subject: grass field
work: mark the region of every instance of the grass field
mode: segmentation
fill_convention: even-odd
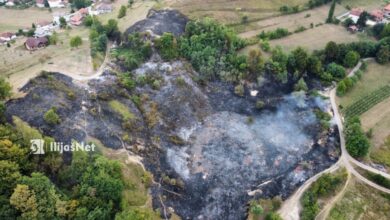
[[[348,6],[352,8],[357,7],[363,8],[369,11],[376,9],[378,9],[382,6],[385,5],[385,1],[383,0],[342,0],[341,3],[342,5],[346,7]]]
[[[345,194],[341,200],[337,202],[330,212],[330,213],[327,219],[330,220],[354,219],[375,220],[383,220],[390,219],[390,196],[382,193],[366,185],[355,180],[352,180],[349,185]]]
[[[10,31],[11,32],[15,32],[19,29],[27,28],[31,28],[32,24],[41,21],[52,21],[53,19],[52,13],[45,9],[41,9],[34,7],[29,8],[21,10],[15,9],[7,9],[0,6],[0,32]],[[70,10],[68,9],[53,9],[53,13],[56,12]]]
[[[26,39],[26,38],[17,39],[15,43],[9,48],[4,46],[0,48],[0,70],[1,76],[8,78],[14,89],[14,93],[32,78],[38,75],[42,70],[65,73],[71,75],[82,75],[86,76],[94,73],[92,67],[88,37],[89,33],[88,28],[80,27],[69,30],[57,32],[59,40],[57,45],[51,45],[43,49],[32,52],[26,50],[23,45]],[[83,44],[78,49],[71,49],[69,43],[69,38],[76,35],[81,36],[83,40]]]
[[[135,2],[132,7],[133,8],[128,8],[127,11],[126,16],[120,19],[117,18],[119,11],[120,7],[123,5],[127,6],[128,4],[128,0],[116,0],[113,4],[114,8],[113,12],[105,14],[99,15],[99,20],[100,20],[104,23],[105,23],[110,19],[118,19],[118,26],[121,32],[123,32],[132,25],[138,21],[142,20],[142,19],[146,18],[148,12],[156,3],[156,1],[150,0],[141,0],[135,1]]]
[[[359,37],[355,34],[350,34],[344,27],[328,24],[326,24],[321,26],[310,29],[300,33],[293,34],[287,37],[281,39],[270,41],[271,47],[280,46],[285,50],[290,51],[300,46],[310,51],[321,49],[325,48],[326,44],[330,41],[333,41],[339,43],[345,43],[359,41]],[[328,34],[333,33],[335,34]]]
[[[369,159],[374,162],[386,165],[390,168],[390,148],[384,145],[385,140],[390,134],[390,98],[389,97],[359,116],[362,122],[362,126],[365,131],[372,129],[372,136],[370,139],[372,146]],[[360,98],[365,96],[382,87],[390,84],[390,71],[389,73],[390,64],[384,65],[380,65],[373,61],[368,63],[367,71],[363,75],[362,79],[358,81],[354,88],[343,97],[338,97],[337,102],[345,107],[357,102]]]
[[[211,17],[225,24],[231,24],[240,23],[243,16],[248,16],[248,21],[261,19],[280,14],[279,9],[282,5],[294,6],[298,5],[302,6],[308,2],[307,0],[232,0],[228,1],[224,0],[168,0],[163,3],[161,7],[168,6],[179,10],[191,18],[195,18]]]
[[[355,85],[345,96],[337,98],[337,103],[345,107],[355,102],[364,96],[379,88],[390,84],[390,71],[389,73],[390,64],[384,65],[379,64],[374,61],[370,61],[368,64],[367,71],[363,75],[362,79],[355,84]]]

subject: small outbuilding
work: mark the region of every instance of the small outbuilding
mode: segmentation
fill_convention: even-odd
[[[32,51],[42,48],[46,47],[48,44],[49,43],[47,37],[41,37],[35,38],[31,37],[26,40],[25,44],[24,44],[27,50]]]

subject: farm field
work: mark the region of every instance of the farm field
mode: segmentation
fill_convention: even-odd
[[[254,22],[242,27],[244,29],[239,32],[243,32],[239,35],[244,38],[249,38],[255,36],[259,34],[263,31],[270,31],[275,30],[278,28],[285,28],[292,32],[300,27],[310,28],[310,24],[316,25],[324,23],[327,18],[330,6],[329,4],[309,10],[306,10],[299,13],[274,17]],[[336,7],[335,14],[336,15],[344,13],[346,9],[338,4]]]
[[[211,17],[225,24],[233,24],[240,23],[243,16],[248,16],[249,21],[257,20],[281,14],[280,13],[279,8],[284,5],[293,6],[303,6],[309,1],[305,0],[233,0],[229,1],[221,0],[168,0],[160,7],[171,7],[179,10],[191,18]]]
[[[382,6],[385,5],[385,1],[381,0],[342,0],[341,3],[343,6],[348,7],[354,8],[355,7],[360,7],[365,9],[369,11],[372,10],[377,9]]]
[[[368,186],[363,183],[359,182],[355,179],[352,179],[349,184],[347,189],[342,199],[341,199],[335,204],[331,210],[327,220],[354,219],[377,220],[386,219],[390,219],[390,212],[388,211],[390,208],[390,199],[389,195],[384,194]]]
[[[293,34],[284,38],[270,41],[270,45],[273,47],[278,46],[285,50],[290,51],[300,46],[308,50],[308,51],[312,51],[325,48],[326,44],[330,41],[333,41],[337,43],[346,43],[359,41],[358,35],[349,33],[344,27],[330,24],[325,24],[318,27],[314,27],[313,29],[309,29],[303,32]],[[328,34],[330,33],[338,33],[336,34]]]
[[[72,75],[89,75],[93,74],[92,64],[91,60],[88,35],[89,33],[88,29],[80,27],[69,30],[58,32],[58,37],[59,39],[57,45],[51,45],[43,49],[32,52],[26,50],[23,44],[26,38],[17,39],[15,43],[10,48],[4,47],[0,47],[0,71],[1,75],[7,78],[13,86],[14,93],[33,77],[39,74],[42,70],[58,72]],[[81,36],[84,43],[77,49],[71,49],[69,43],[70,37],[78,35]]]
[[[33,7],[31,8],[21,10],[15,9],[8,9],[1,7],[0,10],[0,32],[6,32],[4,31],[15,32],[20,29],[27,28],[31,28],[32,23],[42,21],[52,21],[53,19],[52,13],[67,10],[69,9],[53,9],[53,12],[50,12],[46,9],[41,9]]]
[[[363,75],[362,79],[358,81],[354,87],[343,97],[338,97],[337,100],[338,104],[340,104],[344,107],[348,106],[353,103],[360,99],[360,97],[364,96],[379,88],[390,84],[390,75],[389,71],[390,66],[389,64],[385,65],[381,65],[371,60],[368,64],[366,72]]]
[[[120,7],[123,5],[127,6],[129,1],[125,0],[118,0],[114,2],[113,3],[114,8],[113,12],[105,14],[99,15],[99,20],[100,20],[104,23],[105,23],[110,19],[117,19],[118,23],[119,31],[123,32],[129,27],[138,21],[142,20],[143,19],[147,16],[149,9],[151,9],[156,3],[155,1],[149,0],[141,1],[137,1],[133,4],[132,8],[127,8],[126,16],[120,19],[117,18],[119,11]]]

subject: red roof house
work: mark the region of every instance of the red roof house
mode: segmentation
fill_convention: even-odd
[[[370,14],[374,21],[381,22],[384,18],[384,14],[382,10],[375,10],[370,13]]]
[[[26,40],[25,45],[26,49],[31,51],[36,50],[40,48],[42,48],[48,45],[48,39],[45,37],[33,38],[31,37]]]
[[[360,8],[355,8],[351,10],[350,13],[351,15],[358,16],[358,17],[362,14],[364,10]]]
[[[78,26],[82,24],[83,20],[84,17],[79,13],[76,13],[72,18],[71,16],[70,23],[73,25]]]
[[[390,4],[386,5],[388,6],[385,6],[383,10],[385,15],[388,16],[390,16]]]
[[[16,35],[10,32],[3,32],[5,33],[1,33],[0,36],[0,40],[7,41],[9,41],[17,37],[16,36]]]

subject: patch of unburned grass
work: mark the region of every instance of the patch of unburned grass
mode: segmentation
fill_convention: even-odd
[[[130,120],[135,119],[135,115],[131,112],[127,106],[116,100],[111,100],[109,103],[109,105],[116,113],[120,114],[124,121],[125,120]]]
[[[390,219],[390,198],[373,188],[369,186],[355,180],[356,181],[351,181],[343,198],[335,204],[330,213],[327,219],[330,220],[353,219],[375,220],[382,219]]]
[[[31,127],[28,123],[23,121],[23,120],[16,116],[13,116],[12,119],[13,119],[13,123],[18,131],[21,132],[22,136],[24,140],[41,139],[42,139],[42,134],[35,128]]]

